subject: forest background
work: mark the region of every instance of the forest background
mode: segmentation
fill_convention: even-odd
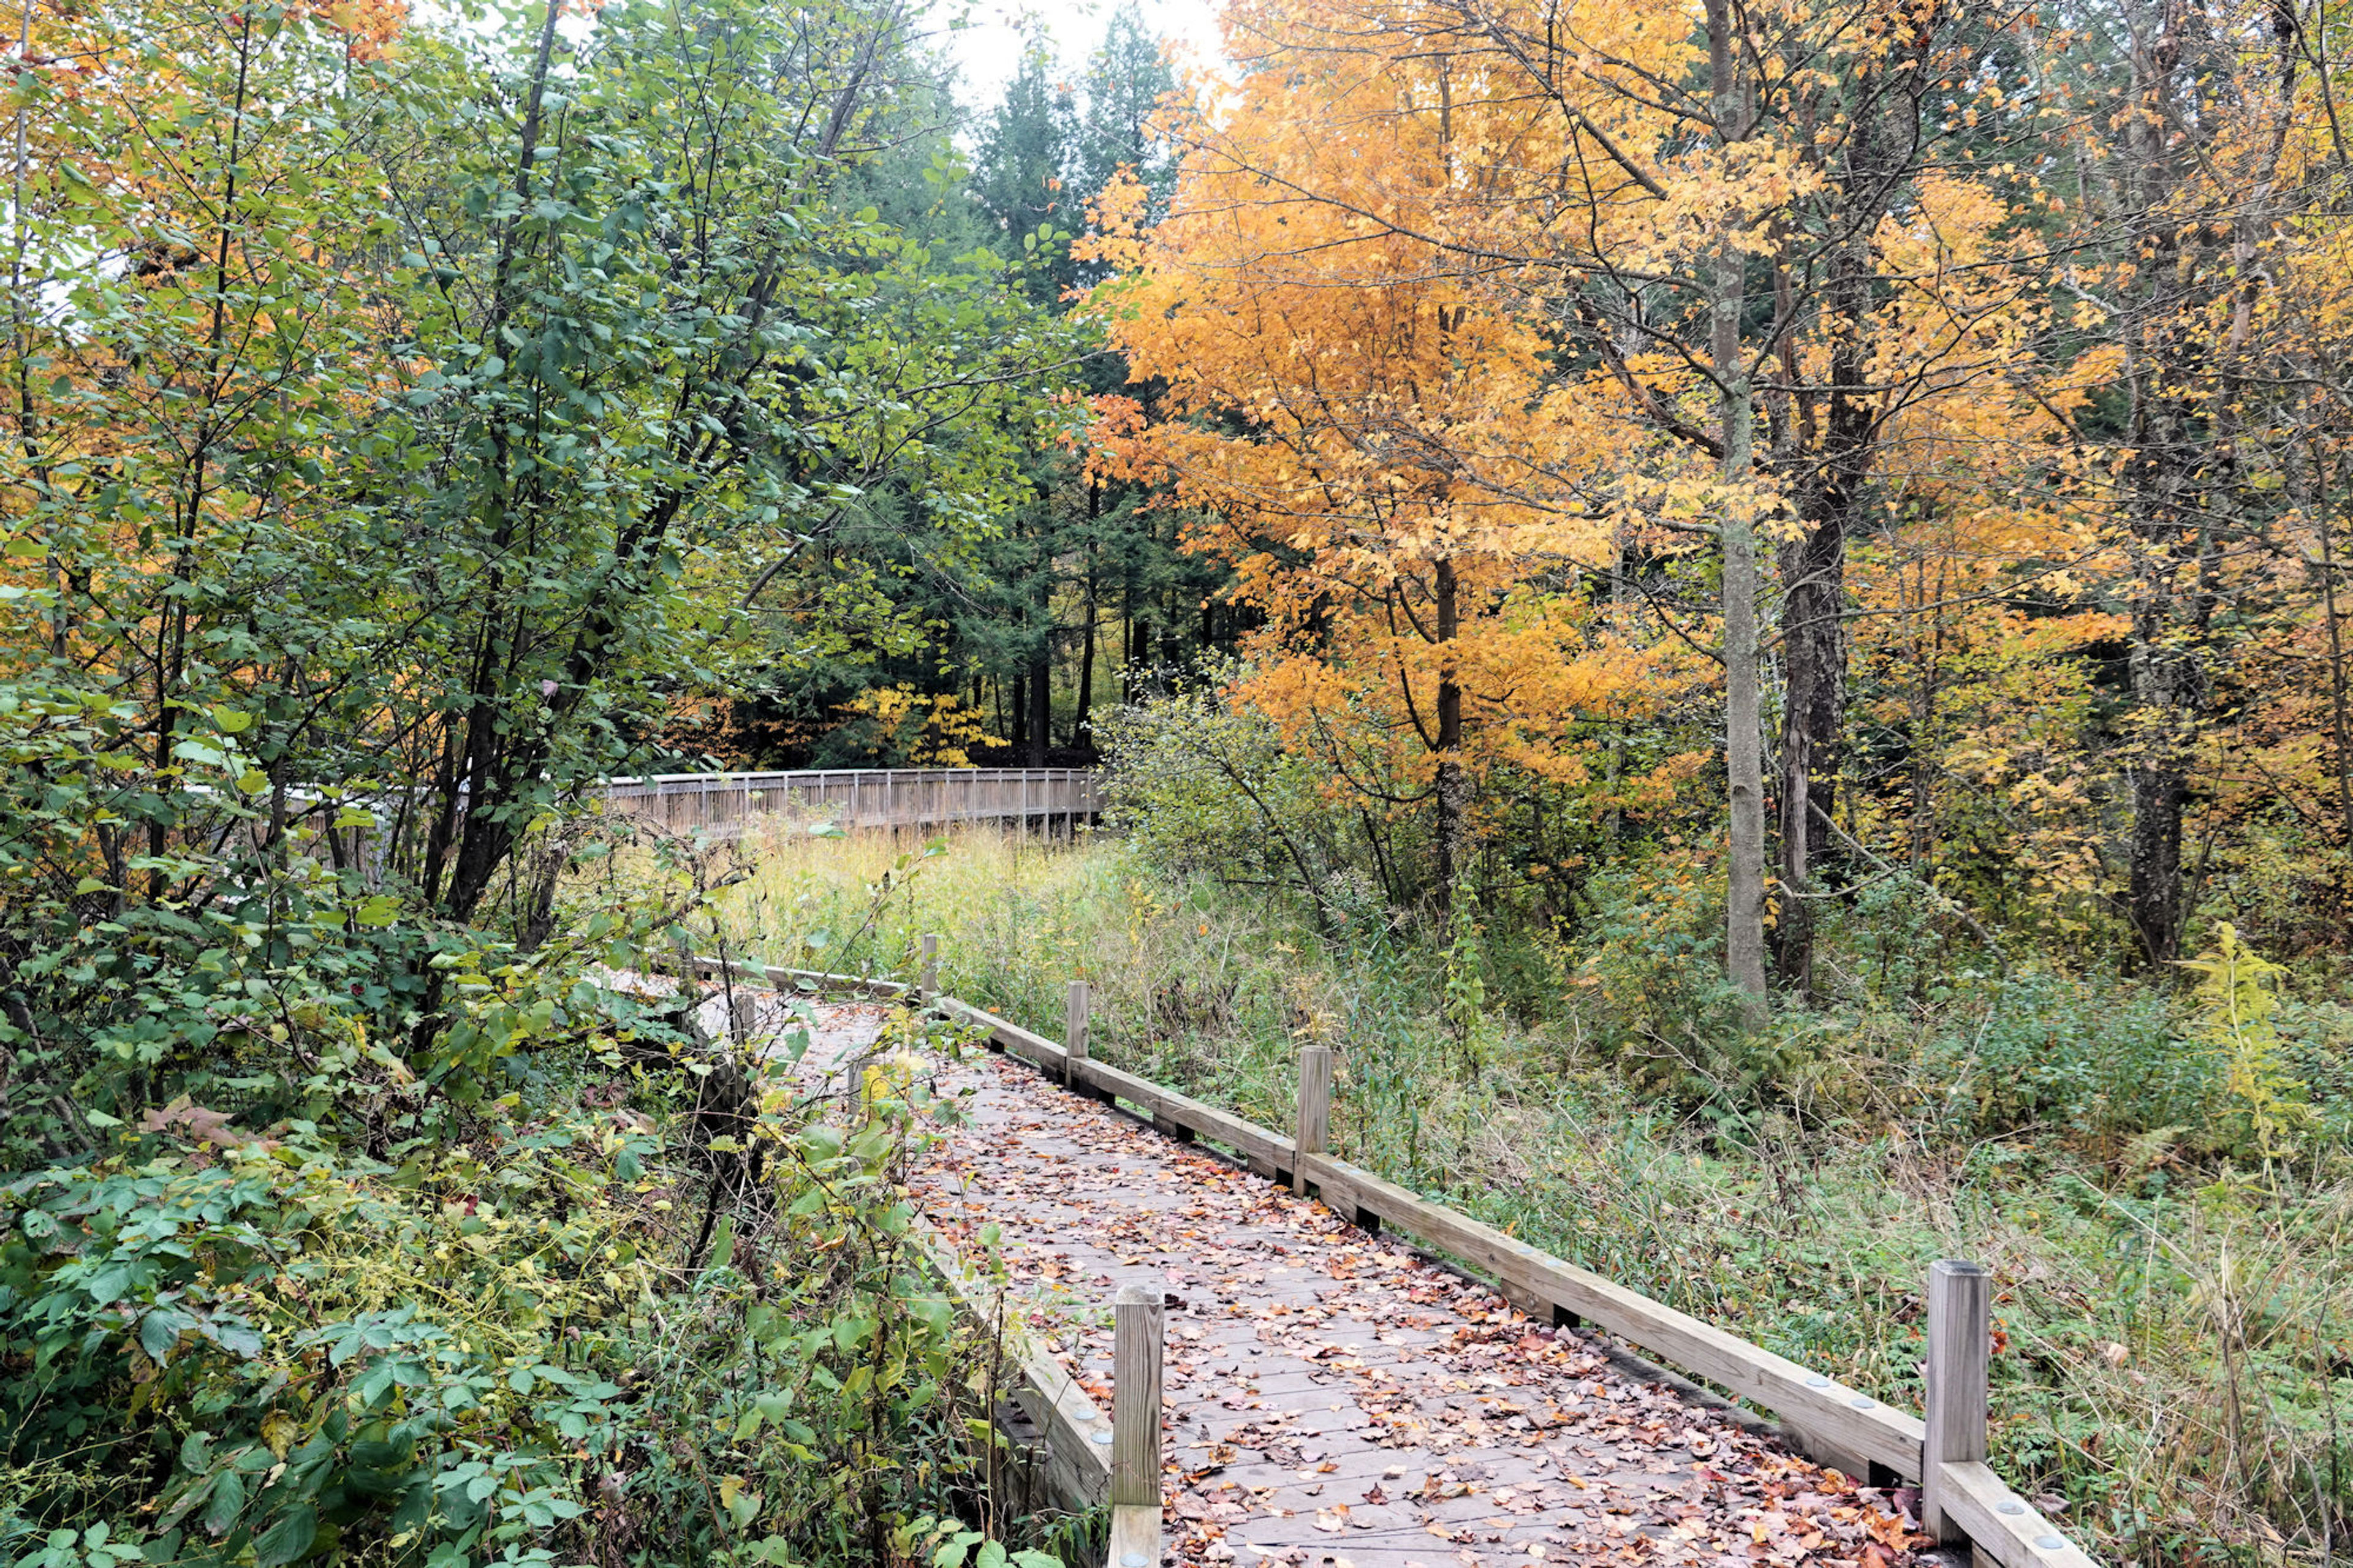
[[[972,105],[903,0],[453,11],[148,1],[14,10],[0,709],[0,1548],[14,1561],[982,1562],[1083,1551],[1090,1521],[1027,1515],[998,1496],[956,1329],[911,1259],[897,1176],[940,1107],[881,1085],[846,1134],[793,1099],[769,1061],[603,979],[675,944],[902,968],[924,923],[950,931],[955,989],[1035,1020],[1071,972],[1103,984],[1106,1053],[1263,1114],[1303,1037],[1342,1046],[1343,1137],[1368,1162],[1896,1401],[1916,1393],[1920,1265],[1957,1249],[2001,1268],[1997,1458],[2105,1552],[2153,1563],[2331,1561],[2353,1525],[2346,1220],[2353,1207],[2353,718],[2348,643],[2346,12],[2324,0],[1588,5],[1234,0],[1223,71],[1191,75],[1130,16],[1083,62],[1031,53],[995,105]],[[877,847],[656,843],[596,808],[600,779],[664,767],[1105,762],[1120,834],[1049,861],[982,840],[877,862]]]

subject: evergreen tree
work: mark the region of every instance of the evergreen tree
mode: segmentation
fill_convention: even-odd
[[[1144,218],[1147,227],[1164,216],[1175,186],[1177,161],[1170,141],[1155,129],[1155,116],[1163,101],[1176,89],[1176,80],[1160,41],[1145,31],[1138,13],[1131,8],[1112,16],[1103,44],[1090,59],[1084,78],[1084,107],[1079,120],[1073,169],[1083,211],[1123,170],[1132,174],[1149,193]],[[1082,273],[1091,282],[1109,270],[1099,264],[1082,264]]]
[[[1077,279],[1069,253],[1069,238],[1082,208],[1071,202],[1070,175],[1077,160],[1078,110],[1071,88],[1055,80],[1052,59],[1033,41],[1006,94],[981,132],[970,193],[987,222],[1004,237],[1010,257],[1042,250],[1041,265],[1029,272],[1029,286],[1041,305],[1058,302]]]

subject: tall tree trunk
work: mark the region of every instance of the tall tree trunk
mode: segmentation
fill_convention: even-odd
[[[1075,750],[1092,748],[1091,721],[1093,673],[1096,656],[1096,631],[1092,587],[1090,581],[1086,607],[1087,617],[1082,635],[1082,656],[1075,712],[1072,720],[1071,743]]]
[[[1015,676],[1012,691],[1012,721],[1010,742],[1018,757],[1026,759],[1029,747],[1029,710],[1028,700],[1028,679],[1026,673]]]
[[[2187,911],[2182,879],[2182,836],[2194,750],[2206,716],[2209,690],[2204,642],[2214,598],[2209,583],[2216,535],[2189,468],[2196,458],[2189,408],[2166,385],[2179,371],[2154,354],[2137,378],[2136,456],[2128,470],[2134,496],[2136,575],[2131,610],[2132,637],[2127,667],[2136,709],[2129,766],[2135,809],[2129,845],[2126,913],[2137,938],[2138,960],[2153,970],[2176,960]]]
[[[1782,650],[1786,678],[1779,788],[1782,897],[1775,928],[1775,970],[1781,985],[1809,1005],[1815,1005],[1814,963],[1816,871],[1826,861],[1842,734],[1845,658],[1842,612],[1843,521],[1834,517],[1816,525],[1780,550],[1784,593]]]
[[[1097,636],[1097,584],[1094,546],[1091,539],[1086,549],[1087,563],[1083,584],[1083,625],[1081,666],[1075,711],[1071,724],[1071,743],[1073,749],[1091,748],[1091,711]],[[1099,517],[1100,482],[1090,487],[1090,519]]]
[[[1146,677],[1151,661],[1150,635],[1148,626],[1139,615],[1139,597],[1131,581],[1125,593],[1122,681],[1123,702],[1132,705],[1137,701],[1139,681]]]
[[[1468,784],[1460,757],[1463,732],[1462,695],[1453,662],[1453,643],[1459,627],[1459,584],[1456,568],[1450,559],[1437,562],[1435,622],[1440,664],[1437,700],[1436,847],[1438,892],[1441,908],[1450,908],[1454,884],[1463,864],[1463,841],[1468,806]]]
[[[1728,979],[1740,994],[1744,1024],[1761,1028],[1769,1015],[1763,926],[1765,845],[1755,542],[1751,499],[1755,397],[1741,340],[1746,258],[1729,231],[1715,254],[1711,328],[1713,368],[1720,388],[1725,501],[1719,522],[1723,553],[1723,652],[1725,667],[1725,751],[1729,821],[1725,961]],[[1728,145],[1746,138],[1746,103],[1736,76],[1737,39],[1730,0],[1706,0],[1706,15],[1715,129],[1721,143]]]
[[[2349,700],[2347,656],[2338,604],[2338,569],[2333,544],[2328,471],[2325,462],[2315,464],[2318,501],[2314,510],[2318,540],[2325,624],[2329,654],[2332,726],[2337,755],[2337,784],[2343,844],[2348,853],[2353,853],[2353,700]]]
[[[1844,569],[1846,536],[1857,515],[1879,435],[1881,410],[1868,382],[1873,342],[1873,212],[1883,211],[1895,184],[1884,168],[1877,113],[1860,113],[1844,142],[1838,172],[1848,205],[1840,215],[1847,234],[1829,249],[1823,314],[1831,351],[1818,429],[1812,396],[1784,440],[1801,532],[1778,551],[1783,591],[1782,655],[1787,676],[1779,789],[1782,900],[1776,929],[1776,971],[1783,986],[1813,1006],[1817,883],[1832,858],[1838,773],[1842,759],[1846,661]],[[1783,342],[1793,384],[1802,368],[1794,333]],[[1787,319],[1788,307],[1777,290],[1777,323]]]
[[[2199,193],[2203,221],[2188,222],[2177,198],[2208,166],[2214,129],[2203,89],[2186,88],[2230,55],[2201,7],[2162,7],[2135,31],[2129,54],[2135,111],[2118,116],[2120,184],[2138,296],[2117,321],[2131,399],[2123,477],[2132,566],[2128,669],[2135,705],[2126,756],[2134,803],[2126,906],[2137,960],[2156,970],[2176,959],[2194,897],[2183,887],[2182,840],[2197,745],[2213,711],[2212,624],[2222,597],[2222,554],[2242,534],[2242,525],[2224,514],[2236,497],[2237,438],[2246,386],[2238,366],[2250,343],[2257,236],[2269,230],[2265,209],[2288,120],[2278,120],[2266,170],[2239,166],[2229,184]],[[2281,32],[2280,103],[2293,101],[2299,33],[2292,26]],[[2200,317],[2225,299],[2234,299],[2232,330],[2221,342],[2208,336]],[[2217,242],[2236,237],[2228,261]]]
[[[2164,552],[2146,561],[2133,611],[2133,640],[2128,665],[2139,728],[2130,768],[2135,809],[2129,847],[2127,915],[2137,940],[2137,956],[2148,968],[2157,969],[2177,959],[2185,915],[2182,879],[2182,837],[2192,752],[2204,715],[2206,683],[2202,661],[2176,622],[2178,594],[2171,579],[2179,564]]]
[[[1936,579],[1932,584],[1925,558],[1916,567],[1916,607],[1911,608],[1915,679],[1910,703],[1907,770],[1910,799],[1908,835],[1911,870],[1925,879],[1928,873],[1938,833],[1933,783],[1944,647],[1945,610],[1942,605],[1948,594],[1946,563],[1940,555]]]
[[[1028,677],[1029,708],[1028,766],[1046,766],[1050,741],[1051,692],[1050,654],[1042,652],[1031,663]]]
[[[1609,862],[1615,863],[1623,837],[1624,813],[1620,793],[1625,754],[1623,726],[1612,724],[1607,756],[1606,781],[1609,802],[1604,823],[1605,853]],[[1613,534],[1609,588],[1612,633],[1623,636],[1627,598],[1627,542],[1622,528]]]
[[[1831,858],[1838,774],[1842,756],[1847,649],[1843,575],[1846,532],[1870,450],[1869,411],[1859,397],[1833,397],[1830,446],[1799,495],[1806,530],[1778,551],[1783,587],[1782,654],[1786,674],[1779,787],[1782,900],[1775,931],[1776,971],[1783,987],[1815,1004],[1813,901],[1817,879]],[[1865,426],[1840,438],[1841,423]],[[1862,368],[1859,361],[1850,367],[1859,386]]]

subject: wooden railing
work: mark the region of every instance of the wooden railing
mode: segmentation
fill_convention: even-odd
[[[670,831],[736,836],[762,818],[834,825],[845,830],[905,827],[922,829],[987,821],[1063,827],[1097,816],[1102,808],[1101,773],[1092,769],[863,769],[673,774],[613,779],[606,795],[617,807],[645,817]]]
[[[1928,1271],[1926,1418],[1901,1410],[1328,1154],[1324,1144],[1332,1079],[1329,1047],[1304,1047],[1295,1131],[1287,1136],[1093,1059],[1088,1047],[1089,991],[1085,982],[1071,982],[1064,1045],[934,990],[937,938],[924,937],[921,984],[697,959],[697,967],[787,990],[849,989],[913,1002],[985,1032],[990,1046],[1031,1063],[1074,1093],[1128,1108],[1180,1142],[1205,1141],[1230,1151],[1261,1177],[1310,1193],[1366,1231],[1398,1230],[1456,1261],[1523,1310],[1568,1326],[1588,1323],[1779,1415],[1799,1448],[1856,1479],[1898,1479],[1921,1483],[1923,1529],[2007,1568],[2093,1568],[2094,1561],[1989,1468],[1990,1276],[1975,1263],[1938,1262]],[[1158,1508],[1117,1492],[1107,1445],[1108,1422],[1049,1360],[1031,1377],[1040,1384],[1022,1400],[1049,1438],[1049,1475],[1060,1471],[1075,1506],[1114,1503],[1112,1563],[1157,1563]],[[1129,1375],[1115,1373],[1114,1401]]]

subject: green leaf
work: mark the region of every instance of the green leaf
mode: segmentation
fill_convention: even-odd
[[[255,721],[255,715],[222,705],[211,709],[211,715],[217,728],[224,733],[232,735],[240,734],[251,728]]]
[[[160,1364],[166,1363],[182,1332],[194,1324],[194,1320],[188,1313],[171,1308],[158,1308],[144,1314],[139,1325],[139,1338],[142,1348],[149,1357]]]
[[[708,1267],[714,1269],[726,1268],[731,1261],[735,1239],[734,1225],[731,1216],[722,1215],[715,1227]]]
[[[317,1522],[315,1508],[306,1502],[290,1510],[254,1542],[255,1568],[280,1568],[307,1554],[315,1538]]]
[[[225,1536],[235,1524],[247,1500],[242,1476],[235,1469],[225,1470],[216,1480],[202,1521],[206,1529],[216,1537]]]

